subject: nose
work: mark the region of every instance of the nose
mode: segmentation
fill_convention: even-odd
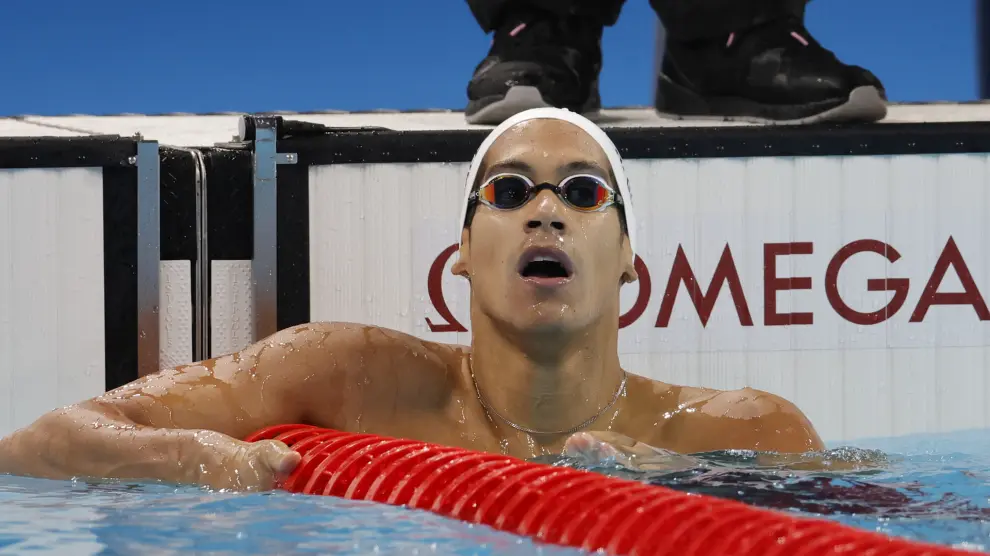
[[[530,205],[532,209],[526,221],[526,227],[527,231],[536,231],[540,230],[561,232],[565,230],[566,226],[563,217],[562,208],[556,196],[550,191],[542,191]]]

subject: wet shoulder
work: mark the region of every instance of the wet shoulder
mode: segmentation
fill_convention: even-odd
[[[657,446],[685,453],[692,453],[730,449],[748,449],[766,451],[791,452],[818,449],[821,442],[807,418],[794,404],[781,397],[764,391],[748,388],[729,390],[673,385],[637,376],[634,384],[638,392],[634,398],[638,416],[636,429],[651,428],[640,437],[649,437]]]
[[[690,429],[694,452],[730,449],[746,449],[771,452],[800,452],[822,448],[821,441],[807,417],[791,402],[778,395],[748,387],[734,390],[717,390],[698,388],[685,388],[682,394],[686,428]]]
[[[451,391],[460,387],[460,369],[467,347],[427,341],[410,334],[382,327],[344,322],[311,323],[297,328],[311,337],[310,341],[315,343],[315,356],[325,359],[325,366],[337,370],[336,374],[349,385],[356,385],[368,395],[383,395],[400,403],[407,400],[417,403],[442,404]]]
[[[395,330],[378,326],[346,322],[315,322],[294,327],[285,331],[290,335],[304,335],[310,344],[339,353],[348,352],[360,352],[365,355],[377,355],[406,356],[436,362],[459,359],[466,348],[462,346],[427,341],[410,334]]]
[[[733,390],[721,390],[697,387],[680,387],[679,405],[693,409],[692,413],[698,412],[702,414],[721,418],[740,419],[756,418],[780,410],[782,399],[769,393],[749,388],[745,388]]]
[[[675,385],[633,374],[629,374],[629,392],[632,402],[639,411],[668,418],[690,408],[694,408],[689,413],[697,410],[697,406],[713,398],[722,392],[714,389]]]
[[[745,388],[734,390],[721,390],[710,388],[674,385],[648,379],[640,378],[645,384],[645,388],[654,403],[653,407],[663,412],[668,418],[677,415],[689,416],[698,414],[713,417],[732,419],[749,419],[760,418],[780,413],[795,412],[796,408],[789,401],[770,393],[750,388]]]

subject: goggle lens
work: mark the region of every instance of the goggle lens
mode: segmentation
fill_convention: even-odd
[[[535,186],[521,176],[503,175],[496,177],[479,189],[479,196],[485,203],[500,209],[509,210],[521,207],[539,190],[545,188],[552,189],[569,205],[577,210],[594,211],[608,203],[612,196],[612,192],[605,182],[593,176],[579,175],[568,178],[557,187],[547,184]]]

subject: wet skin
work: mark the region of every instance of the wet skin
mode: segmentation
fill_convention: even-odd
[[[790,453],[823,449],[823,444],[808,419],[791,403],[775,395],[751,389],[723,391],[666,384],[629,373],[627,385],[610,408],[623,376],[617,349],[620,286],[636,280],[631,251],[616,208],[585,214],[567,207],[551,191],[543,191],[524,206],[509,212],[479,206],[462,242],[453,272],[471,281],[472,347],[438,344],[385,328],[345,323],[313,323],[288,329],[234,354],[153,374],[94,399],[49,413],[30,426],[0,441],[0,472],[56,478],[79,476],[159,479],[238,489],[269,488],[295,466],[299,457],[277,441],[248,444],[238,440],[263,427],[284,423],[305,423],[341,430],[408,438],[527,458],[551,453],[601,451],[604,441],[611,450],[648,457],[653,447],[685,454],[731,448]],[[608,159],[596,142],[575,125],[555,120],[532,120],[507,131],[495,142],[482,165],[482,179],[508,169],[540,182],[556,183],[579,170],[610,179]],[[573,270],[568,279],[550,283],[528,280],[519,271],[521,258],[533,247],[548,248],[567,257]],[[540,431],[565,431],[601,413],[577,434],[528,434],[508,425],[506,420]],[[479,402],[479,390],[494,412]]]

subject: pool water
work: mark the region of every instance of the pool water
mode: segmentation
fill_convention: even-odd
[[[285,554],[290,553],[353,554],[434,554],[551,555],[582,554],[578,550],[543,545],[481,526],[474,526],[415,510],[331,498],[277,493],[251,494],[212,493],[192,487],[107,481],[56,481],[0,476],[0,553],[103,554]],[[627,471],[605,462],[596,464],[558,459],[552,464],[591,467],[597,471],[689,491],[742,500],[756,505],[831,519],[860,528],[978,551],[990,551],[990,430],[856,442],[857,449],[835,449],[826,454],[827,458],[881,462],[871,468],[849,472],[800,471],[782,464],[769,464],[744,451],[698,455],[689,466],[674,470],[643,473]]]
[[[4,477],[0,481],[0,554],[15,552],[67,555],[126,554],[294,554],[301,553],[347,555],[392,554],[414,555],[443,554],[509,555],[514,554],[581,554],[577,550],[539,545],[527,539],[419,511],[371,503],[316,496],[293,495],[285,493],[244,494],[212,493],[189,487],[178,488],[159,484],[131,484],[107,482],[57,481]]]
[[[695,465],[673,471],[634,473],[605,466],[597,470],[613,475],[642,480],[680,490],[738,500],[762,507],[832,520],[863,529],[980,552],[990,552],[990,433],[989,429],[954,433],[856,441],[855,448],[845,447],[834,448],[823,454],[824,460],[860,464],[858,470],[841,472],[801,471],[795,461],[772,464],[757,461],[756,454],[740,451],[695,455]]]

